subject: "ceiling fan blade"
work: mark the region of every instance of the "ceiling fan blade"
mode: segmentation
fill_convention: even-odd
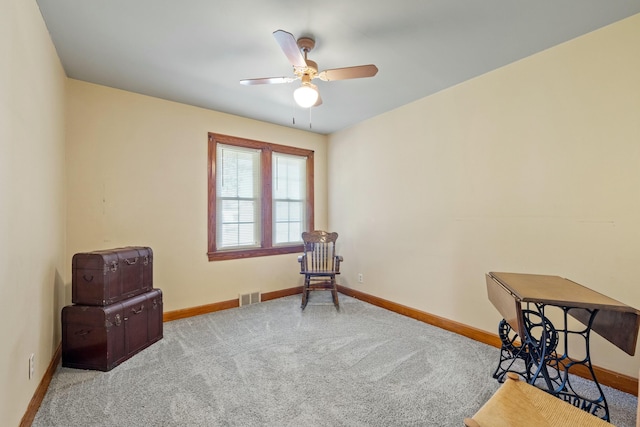
[[[379,69],[373,64],[368,65],[365,65],[341,68],[325,70],[318,74],[318,78],[324,81],[330,81],[350,79],[359,78],[372,77],[376,75]]]
[[[245,79],[240,81],[241,84],[246,85],[272,84],[289,83],[297,79],[296,78],[286,77],[272,77],[268,78]]]
[[[278,30],[273,33],[274,37],[291,64],[295,67],[306,67],[307,65],[305,60],[298,46],[295,38],[292,34],[287,32],[283,30]]]

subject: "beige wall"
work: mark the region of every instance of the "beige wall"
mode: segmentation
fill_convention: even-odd
[[[342,282],[352,288],[495,333],[500,316],[486,297],[484,273],[494,271],[551,274],[566,277],[640,309],[640,77],[640,14],[630,18],[332,135],[329,150],[329,222],[332,229],[341,233],[344,259]],[[639,361],[596,337],[592,356],[596,365],[636,377]],[[364,284],[357,283],[357,272],[364,273]]]
[[[238,294],[257,290],[267,292],[301,285],[295,254],[237,260],[208,262],[207,254],[207,133],[214,132],[315,150],[315,188],[316,226],[324,227],[327,221],[326,160],[326,137],[301,131],[166,101],[70,79],[68,83],[67,138],[68,168],[68,230],[67,259],[77,252],[133,245],[150,246],[154,251],[154,285],[163,290],[165,311],[173,310],[238,298]],[[70,301],[70,279],[66,278],[67,300]]]
[[[63,281],[66,265],[65,259],[64,102],[65,76],[35,1],[13,0],[0,0],[0,325],[0,426],[14,426],[18,424],[60,341],[59,311],[62,306]],[[35,356],[35,370],[33,379],[28,379],[28,358],[32,352]]]

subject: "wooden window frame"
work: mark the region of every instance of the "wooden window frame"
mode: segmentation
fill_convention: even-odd
[[[313,231],[314,224],[314,151],[305,149],[226,135],[209,133],[208,138],[208,254],[209,261],[237,259],[285,254],[303,252],[303,243],[291,245],[273,245],[272,182],[272,153],[275,152],[306,157],[307,197],[305,212],[306,231]],[[217,143],[261,150],[261,246],[257,248],[230,249],[218,250],[216,246],[216,235],[217,231],[216,216],[216,155]]]

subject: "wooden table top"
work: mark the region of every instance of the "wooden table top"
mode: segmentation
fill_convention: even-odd
[[[598,310],[598,314],[594,319],[591,329],[630,355],[634,355],[640,323],[640,311],[630,306],[570,280],[558,276],[499,272],[489,272],[486,277],[490,300],[517,332],[522,332],[519,304],[524,303],[536,303],[571,308],[569,314],[588,327],[590,315],[586,310]],[[509,303],[509,293],[513,299],[513,303]],[[494,289],[505,289],[499,292]],[[514,308],[511,304],[518,305]]]
[[[557,276],[498,272],[490,272],[489,275],[496,279],[517,297],[521,302],[536,302],[559,306],[565,306],[595,309],[603,309],[619,311],[627,311],[640,313],[635,309],[623,303],[570,280]]]

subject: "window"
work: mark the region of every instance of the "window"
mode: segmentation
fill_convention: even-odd
[[[208,230],[208,260],[221,260],[302,252],[301,232],[313,230],[313,151],[304,149],[210,133],[209,137]]]

